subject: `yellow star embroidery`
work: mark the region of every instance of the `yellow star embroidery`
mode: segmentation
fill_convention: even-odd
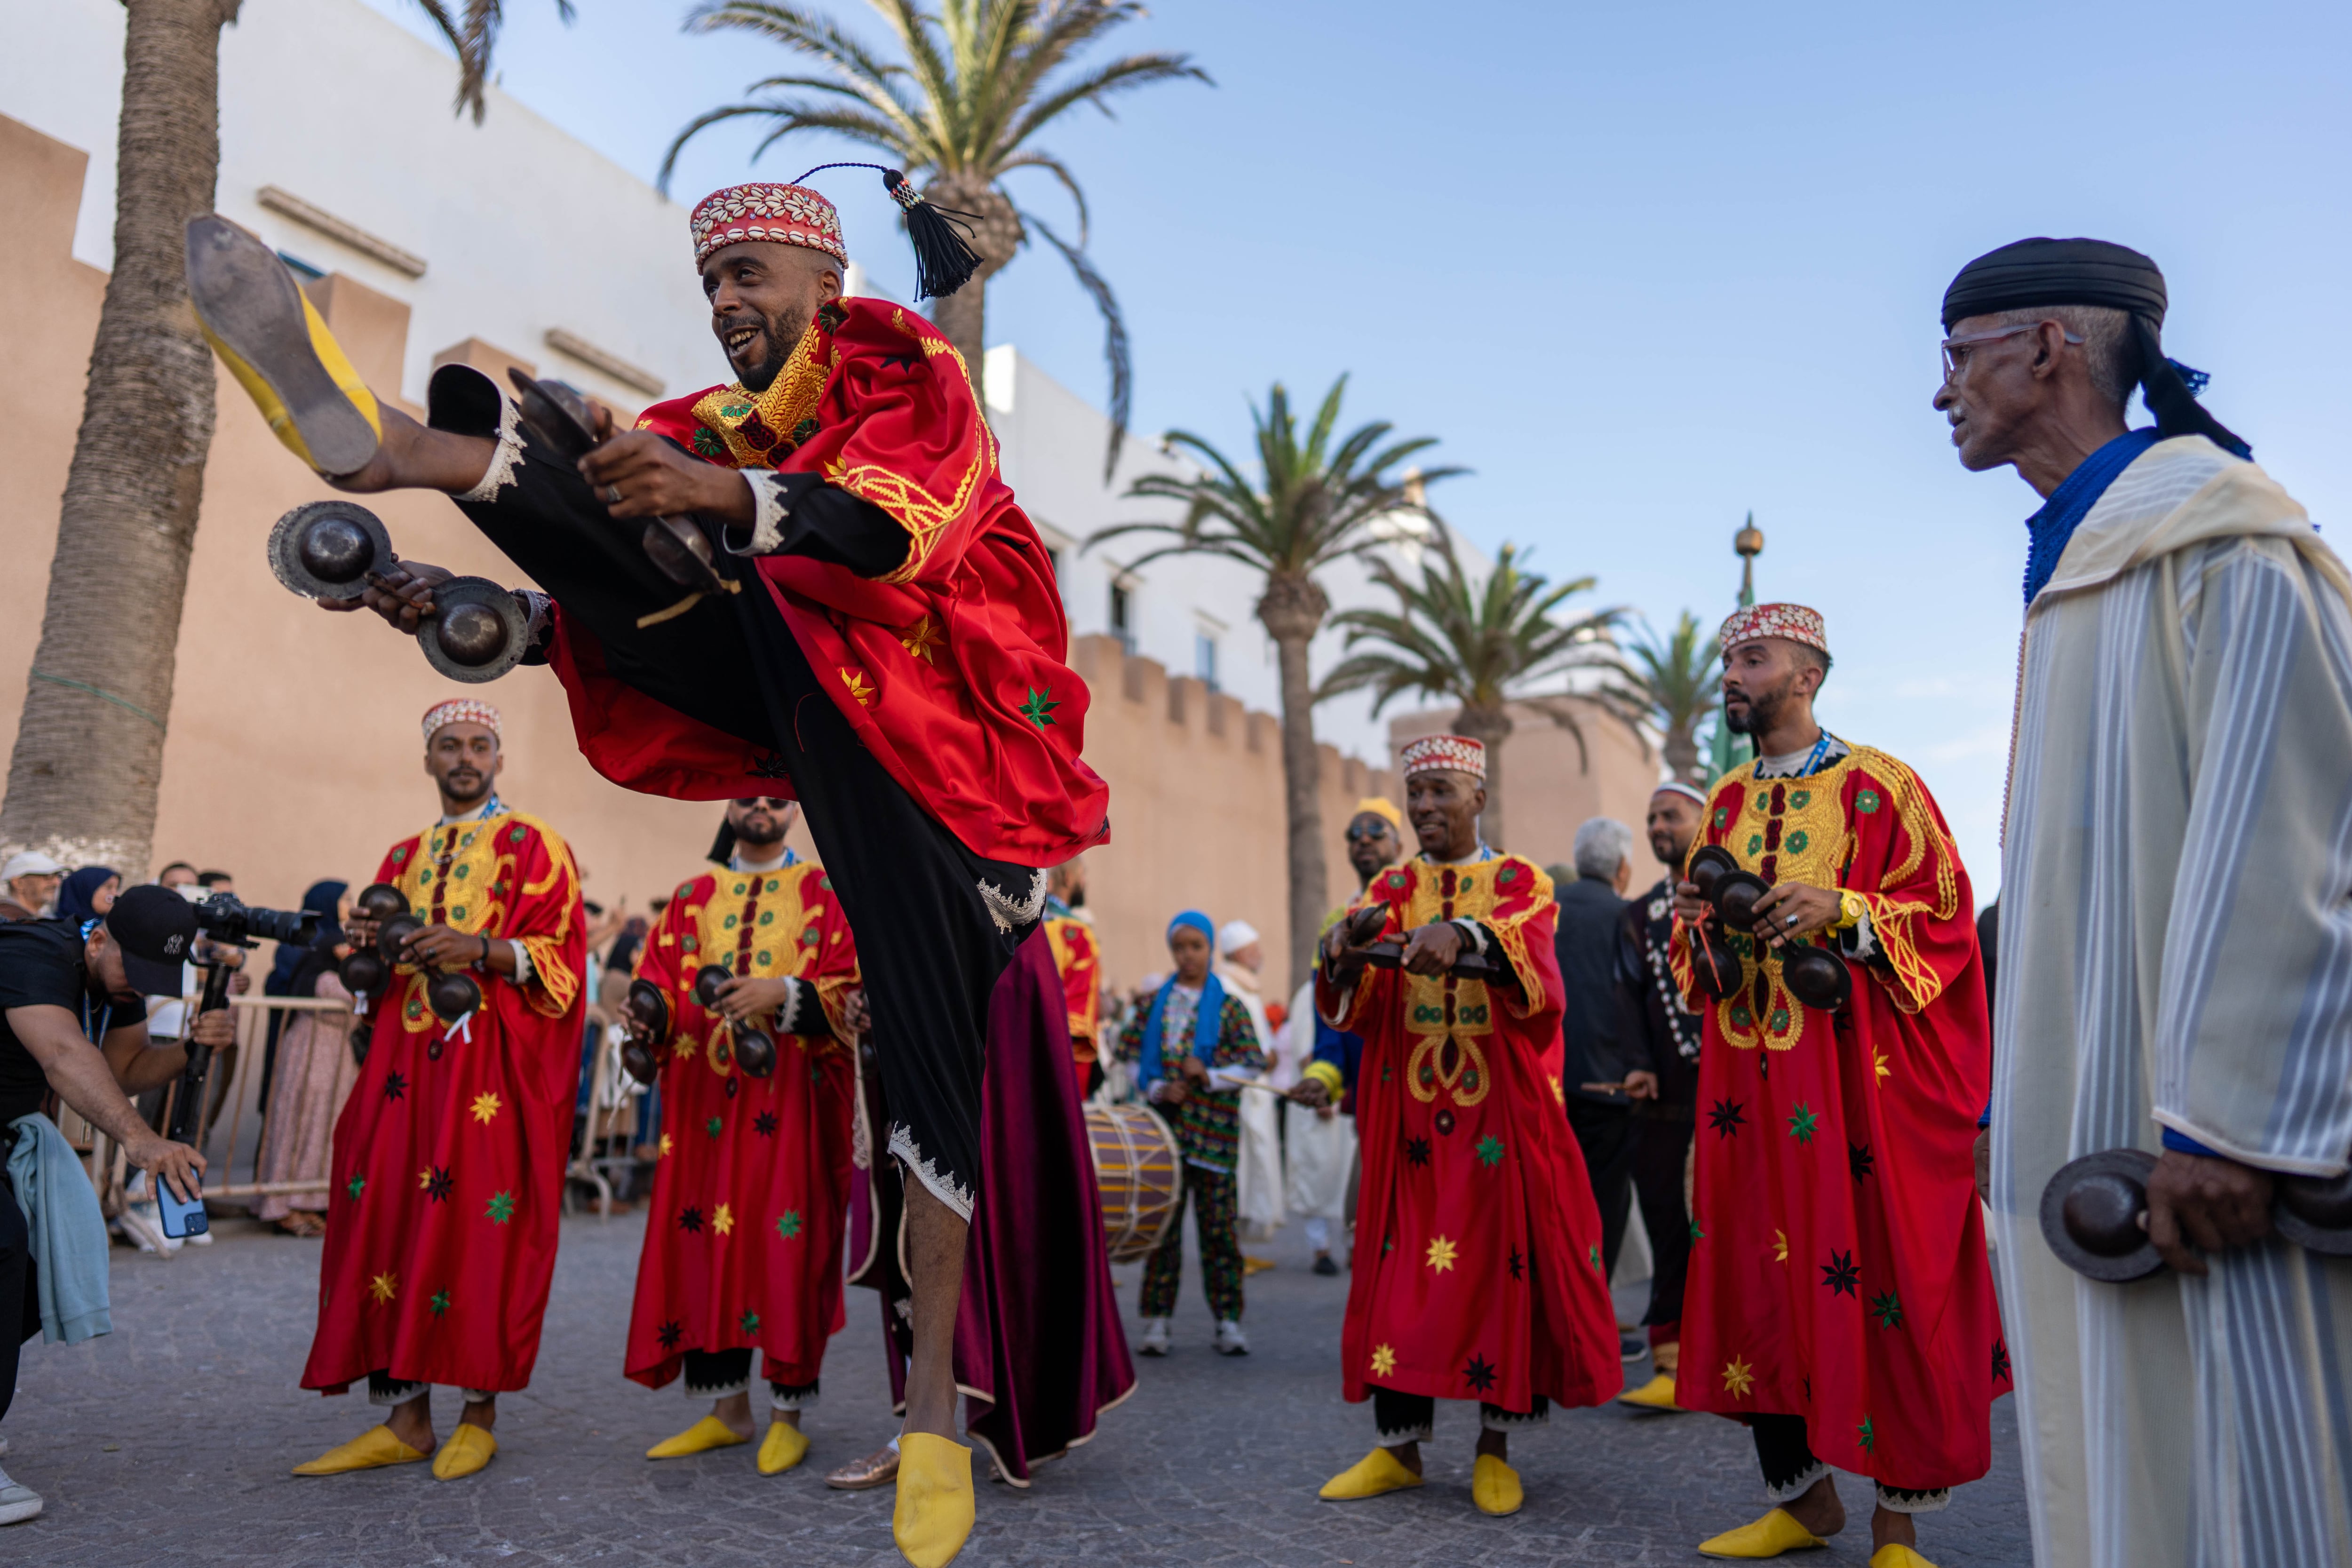
[[[1882,1080],[1892,1076],[1886,1055],[1879,1052],[1874,1052],[1874,1065],[1876,1077]]]
[[[658,1157],[666,1157],[671,1153],[674,1144],[673,1137],[668,1132],[664,1132],[659,1139]]]
[[[1752,1367],[1742,1359],[1735,1358],[1726,1364],[1722,1374],[1725,1389],[1737,1397],[1747,1397],[1755,1381]]]
[[[370,1281],[369,1289],[377,1304],[388,1303],[396,1295],[396,1277],[388,1271],[374,1276]]]
[[[429,1167],[421,1169],[419,1173],[419,1184],[420,1189],[429,1189],[431,1183],[431,1171]]]
[[[680,1034],[672,1047],[674,1053],[680,1060],[689,1060],[693,1058],[698,1048],[697,1043],[690,1035]]]
[[[1428,1247],[1425,1260],[1427,1265],[1439,1271],[1448,1271],[1454,1268],[1458,1253],[1457,1244],[1440,1236],[1431,1241]]]
[[[502,1101],[496,1093],[485,1092],[476,1097],[471,1106],[471,1112],[478,1123],[487,1125],[492,1121],[502,1108]]]
[[[899,633],[899,639],[909,653],[928,663],[935,663],[931,650],[944,642],[940,628],[931,616],[926,613]]]
[[[1775,1229],[1775,1261],[1784,1263],[1788,1260],[1788,1242],[1783,1230]]]
[[[730,1234],[734,1225],[734,1218],[730,1205],[722,1203],[718,1206],[713,1218],[713,1227],[717,1234],[723,1236]]]
[[[870,706],[874,692],[863,672],[855,672],[846,668],[840,668],[838,672],[853,699],[862,707]]]
[[[1375,1348],[1371,1360],[1371,1368],[1374,1376],[1386,1376],[1393,1371],[1396,1358],[1391,1347],[1384,1343]]]

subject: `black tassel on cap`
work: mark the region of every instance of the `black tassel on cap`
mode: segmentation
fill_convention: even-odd
[[[723,867],[730,864],[737,847],[738,837],[730,821],[723,817],[707,858]]]
[[[793,183],[803,184],[810,175],[826,169],[847,167],[878,169],[887,189],[902,210],[918,263],[916,299],[942,298],[957,291],[978,269],[983,258],[969,244],[976,216],[940,208],[924,199],[901,171],[873,163],[844,163],[816,166]]]

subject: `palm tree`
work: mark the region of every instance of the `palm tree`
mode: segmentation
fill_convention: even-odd
[[[184,226],[213,208],[218,164],[218,37],[242,0],[127,0],[113,258],[93,346],[82,422],[71,458],[39,637],[0,813],[0,845],[37,844],[71,863],[110,863],[136,877],[148,864],[174,677],[176,644],[215,412],[214,356],[198,330],[185,288]],[[479,112],[499,16],[497,0],[470,0],[459,16],[432,0],[419,0],[460,55],[459,106]]]
[[[1291,974],[1306,975],[1328,897],[1320,815],[1308,645],[1329,613],[1329,600],[1317,575],[1338,560],[1362,556],[1385,541],[1376,524],[1402,514],[1427,516],[1421,488],[1465,471],[1452,467],[1423,472],[1400,467],[1435,442],[1433,437],[1391,441],[1391,424],[1374,420],[1333,441],[1348,377],[1341,375],[1328,392],[1303,436],[1281,383],[1275,384],[1264,412],[1253,405],[1258,474],[1255,481],[1209,441],[1187,431],[1171,431],[1163,445],[1192,453],[1209,470],[1199,475],[1147,475],[1129,488],[1129,496],[1181,501],[1182,521],[1120,524],[1095,531],[1086,548],[1129,534],[1157,534],[1170,541],[1125,564],[1130,572],[1171,553],[1220,555],[1247,567],[1265,582],[1254,610],[1276,645],[1280,679],[1288,862]]]
[[[967,223],[981,266],[966,284],[931,307],[931,318],[974,372],[982,361],[987,284],[1036,230],[1064,258],[1105,321],[1112,431],[1105,469],[1107,480],[1125,438],[1132,378],[1126,329],[1112,289],[1087,258],[1090,219],[1084,193],[1068,167],[1055,154],[1031,145],[1034,137],[1069,111],[1089,103],[1108,117],[1113,95],[1167,79],[1211,79],[1184,55],[1146,52],[1055,75],[1078,51],[1145,13],[1137,0],[942,0],[935,12],[915,0],[869,0],[897,37],[904,60],[887,59],[829,19],[801,6],[758,0],[703,0],[686,23],[689,31],[739,30],[766,37],[822,64],[829,75],[784,74],[750,84],[747,100],[704,112],[681,131],[666,155],[657,182],[666,193],[678,154],[692,137],[709,126],[746,116],[772,123],[753,157],[794,131],[827,132],[883,153],[922,184],[925,198]],[[1003,187],[1004,175],[1036,169],[1058,183],[1073,201],[1076,226],[1074,242],[1015,203]]]
[[[1710,770],[1700,761],[1700,729],[1715,711],[1720,693],[1719,648],[1713,636],[1702,637],[1698,622],[1685,610],[1670,634],[1662,637],[1645,626],[1642,638],[1628,647],[1623,679],[1604,689],[1611,700],[1626,713],[1636,714],[1663,731],[1664,759],[1674,780],[1705,787]]]
[[[1581,668],[1621,670],[1612,636],[1628,613],[1624,608],[1600,609],[1557,620],[1553,614],[1565,601],[1595,586],[1591,575],[1555,584],[1522,567],[1519,549],[1506,542],[1482,582],[1469,575],[1449,533],[1441,528],[1425,551],[1420,583],[1410,582],[1386,558],[1372,561],[1373,575],[1397,597],[1396,610],[1356,609],[1333,617],[1332,625],[1348,631],[1347,646],[1373,645],[1351,655],[1325,678],[1317,700],[1361,689],[1373,691],[1375,715],[1393,699],[1409,693],[1459,705],[1456,731],[1486,744],[1486,805],[1481,830],[1489,844],[1506,845],[1503,744],[1516,727],[1507,705],[1515,701],[1541,712],[1576,737],[1581,766],[1589,771],[1589,752],[1577,701],[1564,695],[1528,693],[1528,682]],[[1604,690],[1594,697],[1603,710],[1634,726]]]

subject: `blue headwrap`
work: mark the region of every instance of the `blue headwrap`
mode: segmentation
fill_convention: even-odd
[[[100,918],[91,901],[103,885],[119,875],[112,868],[100,866],[81,868],[67,877],[61,885],[57,899],[57,918],[86,923]]]
[[[1162,1051],[1165,1015],[1177,981],[1171,977],[1159,991],[1147,1014],[1140,1051],[1141,1088],[1146,1090],[1165,1077]],[[1206,1066],[1213,1065],[1224,995],[1221,983],[1213,972],[1204,980],[1195,1016],[1192,1053]],[[1214,925],[1208,916],[1194,910],[1178,914],[1170,923],[1168,934],[1186,926],[1198,931],[1214,946]]]

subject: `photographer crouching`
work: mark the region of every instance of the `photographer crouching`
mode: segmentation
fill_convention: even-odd
[[[0,925],[0,1149],[6,1150],[0,1205],[0,1419],[5,1417],[16,1386],[19,1346],[39,1329],[47,1341],[71,1343],[110,1331],[108,1283],[110,1241],[98,1200],[78,1156],[39,1107],[48,1089],[124,1149],[127,1159],[183,1204],[195,1202],[205,1162],[195,1149],[160,1135],[143,1121],[127,1096],[168,1083],[185,1070],[191,1046],[202,1055],[233,1041],[231,1016],[223,1009],[200,1014],[181,1047],[150,1049],[144,995],[176,994],[198,931],[197,910],[172,889],[142,885],[123,891],[105,916],[90,922],[43,919]],[[40,1497],[0,1472],[0,1525],[30,1519],[41,1511]]]

